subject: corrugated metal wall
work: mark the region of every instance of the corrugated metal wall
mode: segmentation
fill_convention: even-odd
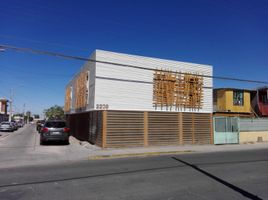
[[[261,119],[245,118],[240,118],[240,132],[253,131],[268,131],[268,119],[265,118]]]

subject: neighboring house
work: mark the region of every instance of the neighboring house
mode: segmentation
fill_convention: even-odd
[[[253,92],[252,93],[252,106],[259,117],[268,117],[268,87],[262,87],[255,90],[257,91]]]
[[[216,88],[218,89],[214,89],[213,95],[214,97],[213,101],[214,107],[214,116],[226,116],[249,117],[254,116],[254,113],[251,107],[251,90],[244,89],[228,88]]]
[[[0,122],[4,121],[8,121],[8,115],[7,110],[8,104],[8,100],[4,98],[0,98]]]
[[[213,143],[212,116],[213,109],[212,106],[212,66],[145,57],[105,51],[97,50],[91,55],[90,59],[70,82],[66,87],[65,106],[65,113],[70,127],[74,136],[82,140],[86,140],[103,147],[120,147],[139,146]]]
[[[246,143],[251,142],[249,143],[256,142],[268,142],[268,118],[243,118],[239,119],[239,142],[242,143]]]

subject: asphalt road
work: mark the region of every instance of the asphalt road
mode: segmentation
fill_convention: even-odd
[[[9,199],[79,199],[156,199],[240,199],[268,199],[268,149],[227,152],[189,154],[169,156],[159,156],[143,158],[128,158],[122,159],[81,161],[84,157],[88,155],[88,150],[78,145],[73,144],[67,145],[53,144],[45,146],[39,146],[39,135],[35,130],[35,125],[27,125],[15,132],[10,133],[8,137],[0,137],[0,200]]]
[[[188,199],[268,199],[268,150],[252,150],[250,151],[197,154],[188,154],[172,156],[161,156],[142,158],[130,158],[106,160],[84,161],[79,161],[66,164],[52,164],[28,167],[22,167],[4,168],[0,169],[0,200],[11,199],[47,199],[115,199],[113,200],[125,199],[129,200],[136,199],[140,200],[147,199],[157,200]]]
[[[9,133],[7,137],[2,137],[7,135],[7,133],[3,133],[0,139],[0,168],[4,168],[11,167],[33,165],[46,164],[50,164],[58,162],[65,162],[79,160],[88,158],[88,150],[87,150],[79,145],[72,144],[66,145],[59,143],[51,143],[48,145],[42,146],[41,147],[39,143],[40,137],[36,130],[35,124],[26,124],[24,127],[14,132]]]

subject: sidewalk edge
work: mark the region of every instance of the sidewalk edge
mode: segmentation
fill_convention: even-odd
[[[118,154],[109,155],[105,155],[89,156],[88,159],[91,160],[95,160],[110,159],[119,158],[136,157],[146,157],[150,156],[167,155],[182,154],[189,153],[193,153],[196,151],[189,150],[185,150],[183,151],[172,151],[154,152],[150,152],[136,153]]]

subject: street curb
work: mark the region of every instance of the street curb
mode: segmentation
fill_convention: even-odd
[[[108,155],[90,156],[89,155],[88,160],[96,160],[111,159],[120,158],[137,157],[147,157],[151,156],[168,155],[181,154],[190,153],[194,153],[195,151],[190,150],[187,150],[183,151],[173,151],[159,152],[155,152],[137,153],[120,154]]]

